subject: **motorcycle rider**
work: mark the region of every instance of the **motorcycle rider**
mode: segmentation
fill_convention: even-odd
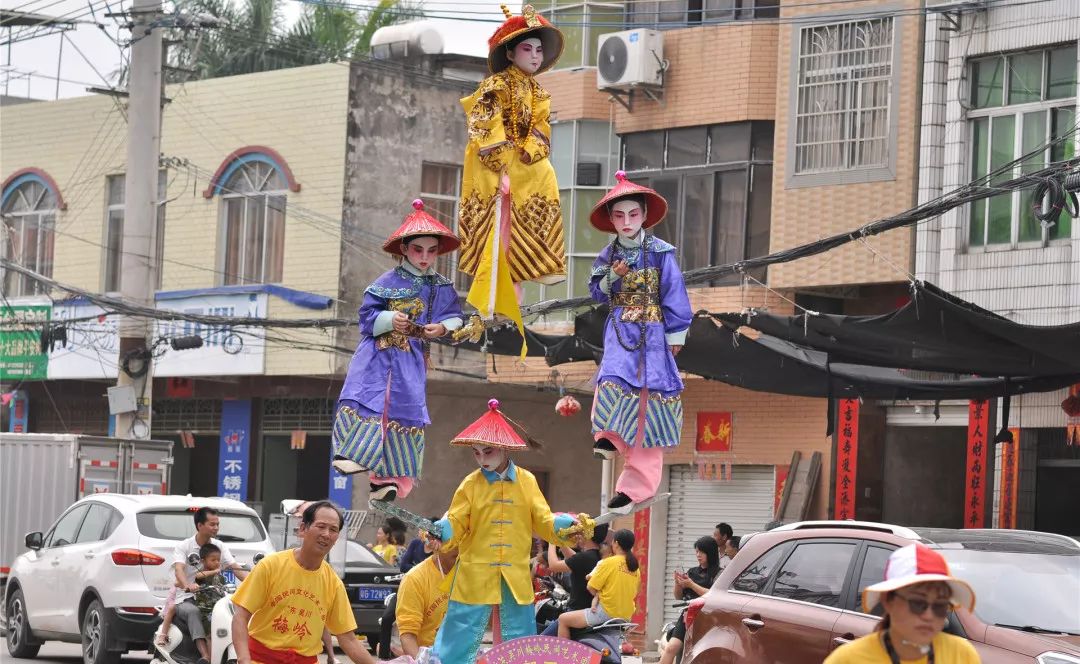
[[[586,610],[592,605],[593,597],[588,588],[588,578],[602,558],[601,547],[607,536],[609,528],[608,524],[601,524],[595,528],[592,538],[586,538],[580,533],[574,537],[576,551],[567,547],[563,547],[564,560],[559,560],[556,545],[549,543],[547,554],[548,568],[554,573],[569,573],[571,577],[569,592],[570,597],[567,607],[568,611]],[[554,637],[558,632],[558,621],[551,621],[541,634]]]
[[[201,570],[197,571],[195,577],[196,584],[204,587],[210,585],[225,585],[225,578],[220,574],[221,558],[221,552],[219,547],[209,542],[200,548]],[[168,641],[168,634],[177,609],[175,602],[175,588],[163,616],[163,620],[156,639],[157,645],[166,645]],[[208,617],[213,609],[213,604],[218,598],[196,593],[195,598],[189,598],[186,602],[193,602],[198,606],[204,617]]]
[[[221,570],[232,570],[238,579],[243,580],[248,573],[237,563],[226,545],[216,538],[220,527],[220,519],[217,511],[209,507],[202,507],[195,511],[193,517],[196,533],[191,537],[181,541],[176,545],[173,555],[173,567],[177,585],[179,589],[175,599],[176,604],[175,619],[186,626],[187,633],[194,642],[200,655],[199,664],[209,664],[210,650],[201,610],[194,603],[185,601],[193,597],[199,586],[196,582],[197,570],[188,562],[191,554],[198,554],[205,544],[213,544],[220,552]]]

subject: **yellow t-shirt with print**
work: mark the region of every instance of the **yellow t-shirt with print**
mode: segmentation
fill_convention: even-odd
[[[378,544],[373,546],[372,549],[376,554],[380,556],[389,564],[394,565],[398,564],[399,551],[396,545],[387,543],[389,544]]]
[[[824,664],[890,664],[891,660],[885,647],[880,632],[874,632],[835,649],[825,660]],[[979,664],[980,659],[976,650],[968,640],[950,634],[940,633],[932,641],[935,662],[954,664]],[[901,660],[906,664],[928,664],[928,657],[924,656],[915,660]]]
[[[445,575],[438,567],[437,554],[434,554],[408,572],[402,580],[397,594],[396,621],[400,634],[414,634],[420,647],[434,645],[436,633],[446,613],[449,591],[442,586]]]
[[[249,635],[268,648],[279,650],[291,650],[306,656],[316,655],[323,650],[321,638],[324,626],[334,635],[355,631],[356,624],[344,585],[331,566],[325,560],[318,570],[305,570],[295,559],[294,552],[290,549],[269,555],[260,562],[240,585],[232,601],[253,614],[249,626]]]
[[[629,620],[633,615],[635,608],[635,599],[640,585],[640,569],[630,572],[627,566],[625,556],[614,555],[600,561],[590,576],[588,586],[599,598],[600,605],[611,617]]]

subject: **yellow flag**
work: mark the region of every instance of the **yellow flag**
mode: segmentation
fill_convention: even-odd
[[[522,338],[520,357],[523,362],[526,356],[527,347],[520,307],[511,277],[507,254],[501,235],[510,225],[501,223],[509,217],[509,196],[501,196],[496,212],[496,217],[486,239],[484,250],[466,300],[468,304],[476,308],[482,318],[486,320],[493,319],[496,314],[502,314],[514,322]]]

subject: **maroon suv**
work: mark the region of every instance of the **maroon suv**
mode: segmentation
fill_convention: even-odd
[[[954,574],[972,584],[978,597],[974,614],[960,609],[949,616],[946,631],[970,639],[985,664],[1080,664],[1080,543],[1065,536],[1016,530],[911,529],[875,523],[831,521],[792,524],[745,538],[742,549],[703,597],[693,601],[687,612],[688,631],[683,654],[683,664],[759,663],[818,664],[837,646],[873,631],[879,617],[862,612],[861,589],[884,578],[885,561],[894,549],[919,541],[943,554]]]

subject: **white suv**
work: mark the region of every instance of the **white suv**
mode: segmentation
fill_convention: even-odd
[[[229,499],[182,496],[96,494],[79,500],[66,510],[45,534],[37,532],[26,535],[26,547],[32,550],[16,558],[6,585],[7,647],[12,657],[33,658],[44,641],[53,640],[82,643],[85,664],[116,664],[128,649],[146,649],[159,622],[156,607],[163,605],[175,578],[170,560],[177,542],[195,534],[194,513],[200,507],[213,507],[220,515],[219,539],[228,546],[238,563],[249,567],[255,554],[274,552],[266,531],[256,512],[241,502]]]

